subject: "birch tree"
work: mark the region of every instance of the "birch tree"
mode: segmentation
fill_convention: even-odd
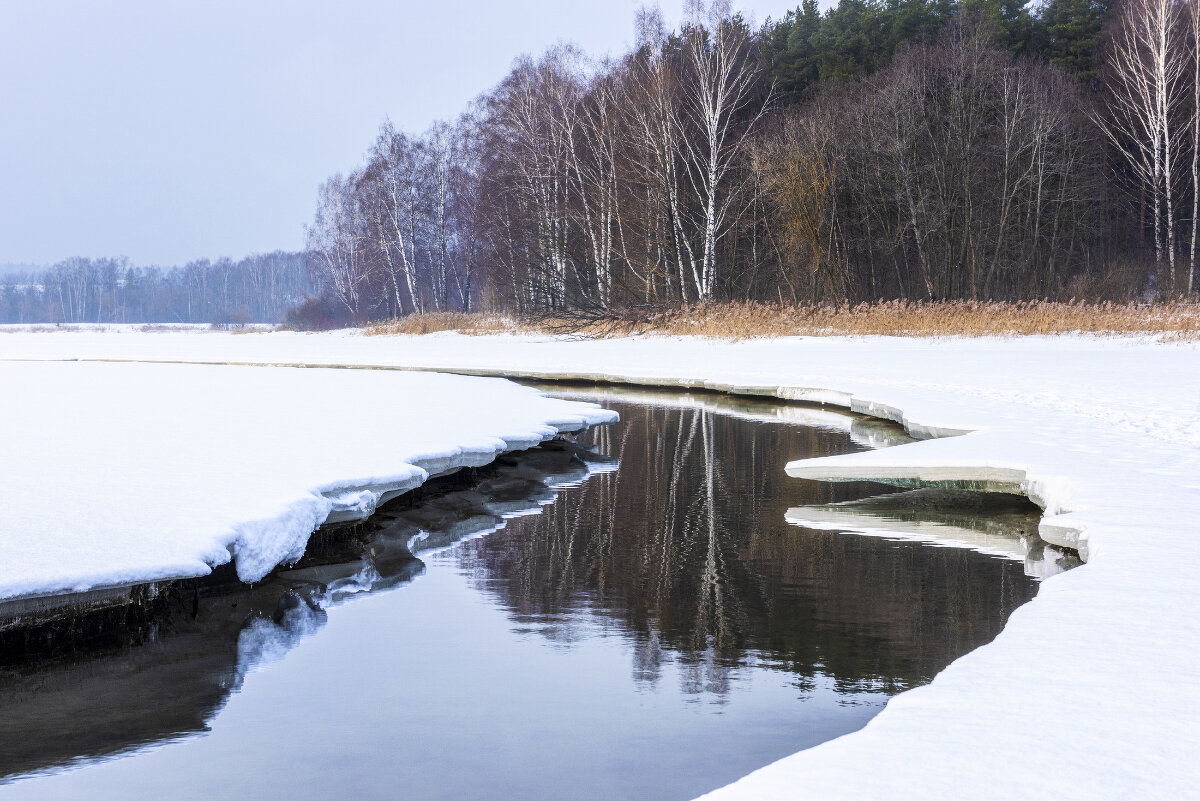
[[[637,23],[639,47],[632,60],[630,72],[630,116],[627,151],[635,172],[634,180],[644,195],[642,234],[645,245],[643,279],[647,301],[655,295],[657,279],[662,278],[665,300],[687,300],[684,288],[685,272],[698,273],[689,232],[684,226],[678,158],[680,134],[676,111],[680,98],[679,77],[672,69],[665,53],[667,33],[661,13],[656,7],[638,11]]]
[[[689,186],[700,206],[701,243],[699,265],[693,260],[691,277],[698,300],[708,300],[713,297],[716,284],[717,244],[727,229],[730,207],[736,197],[731,174],[735,163],[744,151],[749,136],[769,104],[758,96],[758,68],[749,37],[738,20],[731,18],[727,1],[715,0],[707,10],[708,28],[702,22],[703,4],[697,0],[692,5],[692,21],[686,32],[686,60],[688,72],[683,83],[683,102],[676,121],[682,129],[683,162]]]
[[[572,50],[559,47],[537,62],[524,57],[501,87],[498,100],[499,112],[493,120],[509,153],[505,162],[510,173],[511,189],[533,218],[536,284],[532,287],[533,303],[557,309],[565,303],[570,262],[569,255],[567,213],[570,185],[568,173],[569,139],[561,122],[565,110],[577,102],[578,89],[571,63]]]
[[[1189,295],[1193,294],[1196,271],[1198,222],[1200,224],[1200,0],[1188,0],[1186,8],[1190,49],[1191,65],[1192,103],[1190,124],[1192,137],[1191,148],[1192,152],[1191,167],[1192,200],[1191,231],[1189,250],[1189,265],[1186,290]]]
[[[482,245],[482,235],[478,212],[483,202],[481,191],[481,177],[485,138],[482,133],[477,115],[473,109],[460,117],[456,123],[452,140],[450,193],[451,217],[453,221],[456,250],[452,274],[461,310],[471,312],[475,291],[475,275],[478,269]]]
[[[621,136],[617,119],[619,101],[616,89],[617,80],[611,69],[602,69],[592,79],[585,95],[571,119],[566,121],[572,130],[578,130],[578,137],[571,136],[572,171],[577,185],[579,226],[585,236],[596,303],[602,308],[608,309],[613,303],[614,269],[618,251],[617,239],[620,220],[618,178],[617,171],[620,158]]]
[[[453,130],[446,122],[438,122],[431,127],[424,137],[424,153],[428,186],[427,190],[431,196],[432,257],[430,267],[432,275],[432,293],[435,311],[443,311],[449,308],[450,270],[449,264],[451,231],[449,219],[450,191],[453,150]]]
[[[1179,108],[1185,95],[1186,49],[1179,40],[1181,7],[1175,0],[1125,0],[1118,10],[1108,61],[1111,75],[1107,114],[1094,117],[1096,122],[1116,151],[1123,157],[1140,186],[1149,194],[1154,232],[1155,262],[1160,266],[1166,259],[1172,291],[1175,283],[1176,227],[1175,167],[1183,144],[1179,124]]]
[[[370,187],[369,211],[373,218],[376,247],[393,296],[396,315],[409,311],[420,313],[423,309],[422,297],[418,287],[417,244],[420,211],[423,197],[418,150],[419,144],[403,133],[396,131],[391,122],[384,120],[371,153],[367,174]],[[402,299],[401,285],[406,290],[409,301],[407,308]]]
[[[345,179],[338,173],[321,185],[313,224],[306,229],[306,237],[311,256],[318,267],[317,271],[334,297],[346,310],[351,319],[360,319],[363,311],[363,291],[371,278],[366,251],[363,224],[365,217],[356,192],[354,175]]]

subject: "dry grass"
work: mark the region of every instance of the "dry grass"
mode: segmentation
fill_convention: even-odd
[[[478,335],[500,333],[536,333],[543,329],[534,323],[521,322],[507,316],[484,313],[462,313],[442,312],[438,313],[415,314],[382,322],[370,324],[364,327],[364,333],[368,335],[408,334],[420,335],[444,331],[454,331],[465,334]]]
[[[729,339],[778,336],[864,336],[869,335],[926,337],[1051,335],[1077,333],[1100,335],[1156,335],[1171,339],[1200,339],[1200,304],[1179,302],[1149,305],[1069,302],[984,303],[967,301],[926,303],[894,301],[872,303],[838,309],[831,307],[802,307],[744,303],[710,305],[661,314],[649,322],[653,331],[669,334],[690,334]]]
[[[732,340],[779,336],[907,336],[912,337],[1056,335],[1074,333],[1097,335],[1147,335],[1169,340],[1200,340],[1200,303],[1126,304],[1040,301],[1016,303],[962,301],[929,303],[890,301],[841,308],[751,303],[708,304],[678,309],[638,310],[596,320],[549,318],[523,321],[492,314],[437,314],[415,315],[367,327],[367,334],[419,334],[452,330],[468,334],[511,333],[570,333],[594,337],[640,334],[690,335]]]

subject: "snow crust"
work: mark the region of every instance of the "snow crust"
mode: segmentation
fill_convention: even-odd
[[[115,333],[3,334],[0,358],[84,358],[349,365],[627,381],[654,385],[696,387],[829,403],[898,421],[926,442],[793,464],[790,472],[827,479],[868,476],[1015,487],[1044,506],[1043,539],[1078,545],[1088,564],[1044,581],[1036,600],[1018,609],[995,641],[959,659],[924,687],[900,694],[862,730],[776,762],[706,797],[718,801],[736,799],[1195,798],[1200,780],[1200,614],[1200,347],[1138,339],[1075,337],[994,339],[790,338],[733,343],[684,338],[639,338],[591,341],[509,336],[366,337],[349,331],[324,334]],[[64,493],[45,489],[58,468],[38,484],[43,509],[52,510]],[[318,412],[309,426],[338,425],[344,416]]]
[[[428,373],[150,364],[0,362],[0,419],[4,427],[0,463],[0,599],[203,575],[232,559],[242,581],[257,581],[277,565],[299,559],[313,530],[329,518],[346,521],[371,514],[380,498],[417,486],[433,473],[485,464],[502,451],[528,447],[558,434],[616,418],[592,404],[552,399],[504,380]]]

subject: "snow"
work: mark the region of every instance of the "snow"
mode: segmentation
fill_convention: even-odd
[[[796,798],[1193,798],[1200,778],[1200,685],[1196,680],[1200,639],[1200,346],[1140,339],[1084,337],[989,339],[800,338],[727,342],[680,338],[589,340],[516,336],[367,337],[353,332],[225,334],[194,332],[7,333],[0,336],[0,359],[110,359],[364,366],[623,381],[815,400],[901,421],[918,438],[967,432],[881,450],[794,463],[790,472],[826,479],[866,476],[1023,490],[1047,509],[1040,533],[1048,542],[1077,545],[1088,564],[1044,581],[1036,600],[1018,609],[996,641],[958,659],[927,686],[899,695],[865,729],[786,758],[708,796],[716,801]],[[51,510],[65,496],[47,481],[27,483]],[[343,417],[324,410],[304,430],[343,425]],[[64,383],[79,403],[91,396]],[[123,471],[137,469],[126,459],[111,460]]]
[[[488,463],[501,451],[528,447],[560,433],[615,419],[594,405],[551,399],[506,380],[423,373],[145,364],[0,362],[0,419],[5,422],[0,465],[0,599],[203,575],[232,559],[242,581],[257,581],[277,565],[299,559],[313,530],[327,519],[347,520],[369,516],[379,500],[419,485],[431,474]]]

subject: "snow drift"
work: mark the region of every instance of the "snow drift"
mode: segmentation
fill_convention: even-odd
[[[613,420],[616,416],[593,405],[547,398],[505,380],[421,373],[170,365],[0,362],[0,418],[4,426],[0,481],[0,599],[67,592],[202,575],[232,559],[242,581],[257,581],[277,565],[299,559],[312,532],[327,519],[345,520],[369,515],[379,501],[421,484],[429,475],[490,462],[499,452],[530,447],[559,433]]]

